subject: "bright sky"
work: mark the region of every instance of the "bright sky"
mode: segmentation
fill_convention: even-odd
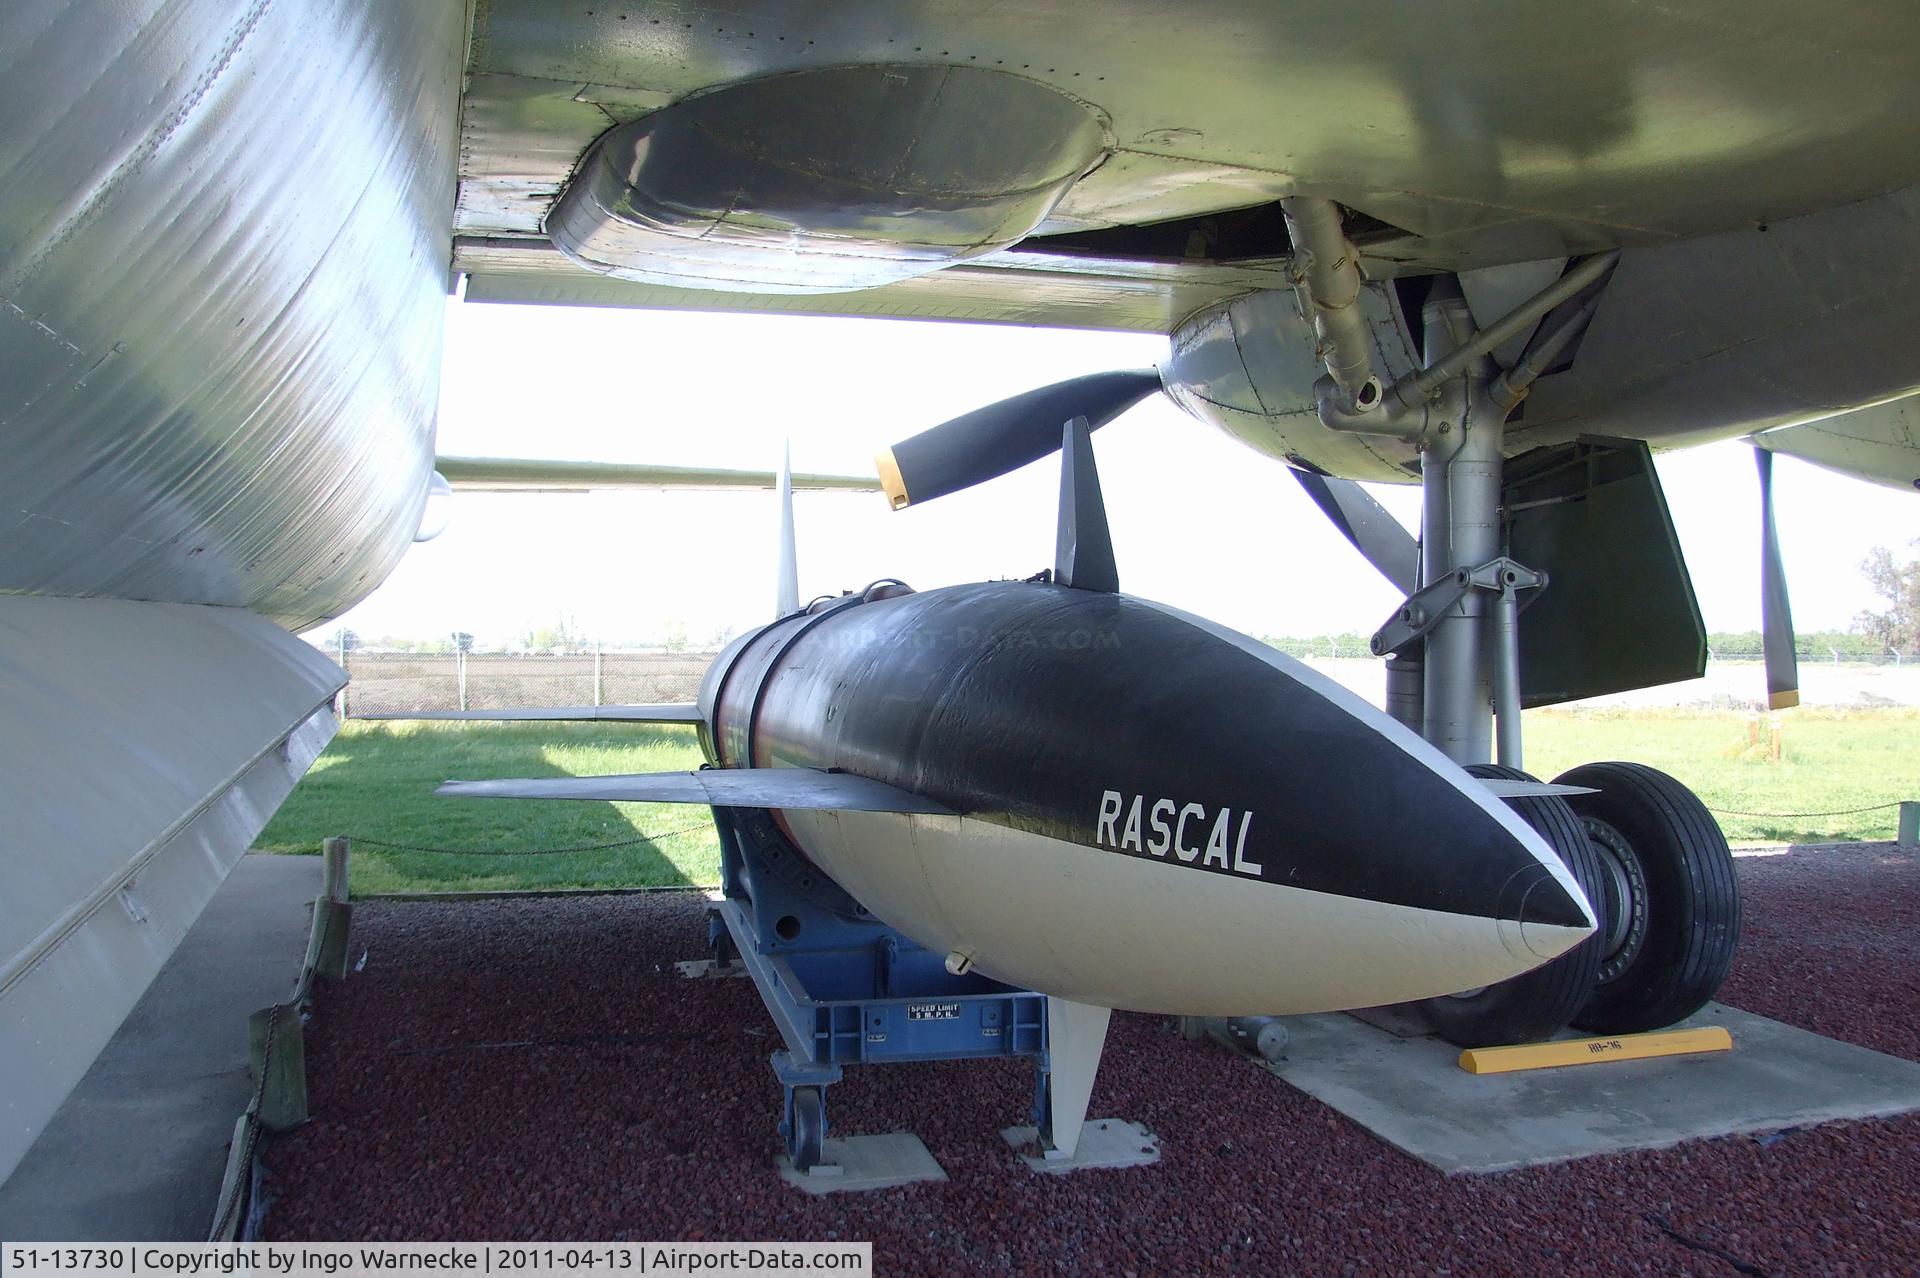
[[[1151,336],[889,321],[450,304],[439,428],[442,453],[775,468],[789,438],[795,470],[870,474],[877,448],[995,399],[1075,374],[1156,363],[1166,340]],[[607,643],[658,641],[679,626],[696,648],[723,628],[744,629],[772,615],[775,511],[771,493],[634,492],[581,495],[457,494],[448,531],[413,548],[385,584],[341,621],[363,636],[437,637],[459,629],[502,643],[564,616]],[[1154,396],[1093,437],[1124,588],[1260,635],[1372,632],[1398,598],[1321,517],[1279,462],[1254,453]],[[1032,573],[1051,564],[1059,466],[1051,458],[987,485],[896,514],[878,493],[803,493],[795,496],[802,598],[893,576],[919,588]],[[1920,498],[1780,457],[1776,464],[1777,515],[1800,629],[1844,628],[1872,600],[1857,566],[1873,545],[1903,547],[1920,529]],[[1734,442],[1661,457],[1659,468],[1709,630],[1759,627],[1757,487],[1749,447]],[[1418,516],[1416,487],[1372,490],[1410,527]]]

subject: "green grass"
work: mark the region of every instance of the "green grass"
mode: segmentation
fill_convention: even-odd
[[[329,835],[358,836],[351,875],[355,892],[524,890],[548,888],[714,884],[718,877],[718,842],[706,809],[682,805],[434,798],[431,791],[441,780],[683,770],[702,762],[692,730],[618,725],[391,723],[348,722],[256,841],[260,850],[313,854]],[[1587,760],[1627,759],[1662,768],[1691,786],[1712,808],[1774,813],[1817,812],[1920,797],[1920,711],[1900,709],[1849,711],[1803,709],[1782,714],[1782,759],[1749,747],[1747,713],[1702,710],[1536,711],[1526,716],[1528,770],[1547,778]],[[1784,819],[1719,816],[1730,840],[1816,842],[1893,838],[1896,814],[1889,810],[1855,816]],[[629,840],[644,835],[662,836],[628,848],[547,856],[448,855],[380,850],[369,841],[480,851],[560,848]]]
[[[1692,788],[1710,808],[1765,813],[1823,812],[1920,797],[1920,711],[1909,709],[1849,710],[1806,708],[1781,713],[1782,758],[1776,762],[1748,744],[1751,713],[1712,710],[1534,711],[1525,716],[1527,770],[1547,779],[1584,761],[1631,759],[1667,771]],[[1732,842],[1815,842],[1893,839],[1898,813],[1889,809],[1856,816],[1772,819],[1715,814]]]
[[[323,837],[354,836],[350,874],[354,893],[506,890],[715,884],[718,880],[718,840],[706,807],[664,804],[433,798],[432,790],[443,780],[689,770],[703,761],[692,729],[638,725],[348,722],[255,841],[258,850],[316,855]],[[623,841],[649,835],[661,836],[631,847],[556,855],[455,855],[378,849],[372,841],[485,853],[575,847]]]

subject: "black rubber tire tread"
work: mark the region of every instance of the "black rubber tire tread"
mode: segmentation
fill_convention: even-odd
[[[824,1100],[818,1087],[807,1086],[794,1089],[794,1128],[791,1157],[795,1170],[806,1171],[820,1163],[824,1155]]]
[[[1629,762],[1603,762],[1578,766],[1555,779],[1559,783],[1591,787],[1598,793],[1569,797],[1575,811],[1613,825],[1641,859],[1649,893],[1647,938],[1631,966],[1612,981],[1599,987],[1573,1022],[1588,1033],[1614,1035],[1664,1028],[1687,1018],[1712,999],[1730,970],[1737,946],[1741,920],[1740,897],[1732,859],[1723,832],[1698,797],[1675,778],[1651,767]]]
[[[1466,1048],[1543,1041],[1566,1027],[1591,998],[1601,961],[1602,926],[1595,935],[1545,965],[1469,996],[1432,998],[1414,1004],[1424,1019],[1443,1039]],[[1508,806],[1542,836],[1567,865],[1597,911],[1600,907],[1598,858],[1580,820],[1566,800],[1558,795],[1507,799]],[[1526,772],[1490,764],[1467,766],[1468,773],[1480,778],[1537,781]]]

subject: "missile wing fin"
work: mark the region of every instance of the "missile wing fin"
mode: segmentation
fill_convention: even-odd
[[[348,717],[358,720],[447,720],[470,721],[587,721],[677,724],[699,724],[702,720],[698,705],[688,704],[627,704],[592,706],[516,708],[454,711],[407,711],[353,714]]]
[[[1586,787],[1499,778],[1479,778],[1480,784],[1497,797],[1504,799],[1530,797],[1567,796],[1596,793],[1594,789]]]
[[[1054,580],[1062,585],[1114,594],[1120,590],[1116,563],[1090,438],[1091,427],[1086,417],[1076,417],[1064,425],[1060,499]]]
[[[806,768],[715,768],[689,772],[446,782],[435,791],[440,796],[659,802],[795,810],[854,811],[952,815],[954,811],[936,801],[859,775]]]

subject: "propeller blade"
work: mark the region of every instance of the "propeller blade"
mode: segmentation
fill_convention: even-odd
[[[881,482],[893,509],[947,495],[1012,471],[1061,448],[1063,423],[1083,417],[1094,430],[1162,387],[1157,369],[1111,371],[1072,378],[1020,394],[957,417],[892,446],[875,458]]]
[[[1356,482],[1293,467],[1294,476],[1323,513],[1360,553],[1392,584],[1404,594],[1411,595],[1415,589],[1419,554],[1416,539],[1376,500]]]
[[[1799,705],[1799,691],[1794,633],[1788,591],[1774,516],[1772,481],[1772,452],[1756,446],[1755,453],[1761,492],[1762,606],[1763,648],[1770,710]]]

